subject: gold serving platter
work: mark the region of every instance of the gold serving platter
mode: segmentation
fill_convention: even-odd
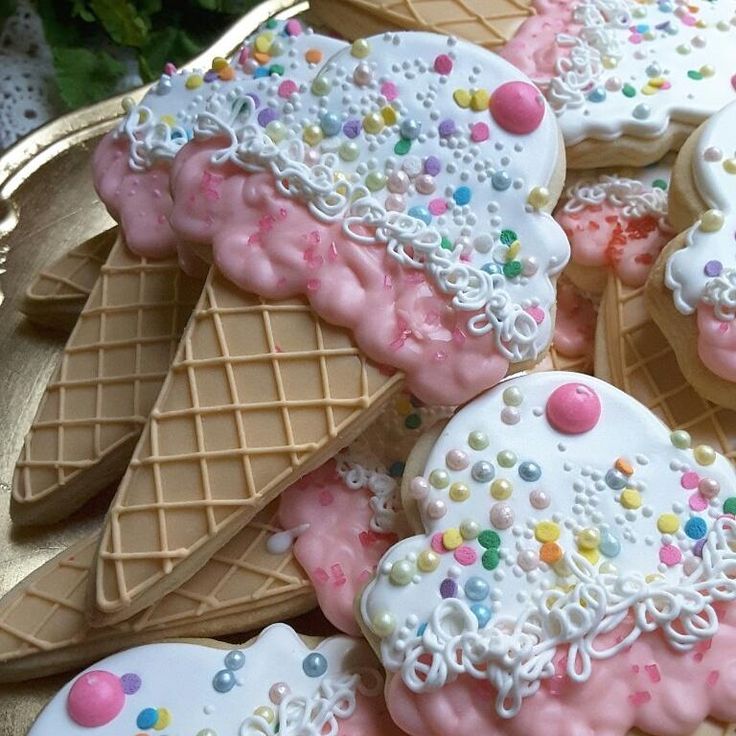
[[[0,158],[0,448],[0,596],[6,593],[21,579],[75,541],[98,527],[113,489],[63,523],[52,527],[13,529],[9,516],[9,504],[14,465],[42,394],[64,344],[65,336],[30,325],[16,309],[35,274],[65,251],[111,227],[113,222],[93,189],[89,157],[100,137],[119,120],[123,97],[141,98],[148,88],[143,87],[57,119],[20,141]],[[0,687],[0,736],[17,736],[26,732],[40,709],[69,678],[69,674]],[[308,1],[265,0],[244,16],[188,66],[208,68],[213,56],[226,56],[237,48],[242,39],[269,17],[288,17],[300,14],[309,22]]]

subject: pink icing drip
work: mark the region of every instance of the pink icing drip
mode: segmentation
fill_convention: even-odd
[[[309,474],[285,491],[281,496],[279,515],[281,525],[287,529],[309,524],[309,529],[298,537],[294,545],[294,554],[314,583],[320,608],[331,623],[347,634],[359,636],[360,630],[355,620],[353,609],[354,599],[374,570],[381,557],[397,540],[396,535],[376,533],[369,528],[373,513],[369,506],[370,490],[349,490],[337,474],[334,461],[330,461],[317,470]]]
[[[557,44],[556,39],[559,33],[574,34],[579,26],[573,23],[571,13],[575,0],[535,0],[534,5],[536,13],[525,21],[513,37],[500,51],[500,55],[526,74],[534,81],[542,85],[547,84],[554,75],[556,62],[560,58],[569,55],[569,48]]]
[[[139,256],[154,258],[166,258],[176,253],[177,238],[167,221],[173,204],[169,190],[169,172],[166,165],[162,164],[144,172],[131,170],[128,163],[129,151],[127,139],[115,137],[114,133],[108,133],[95,149],[93,160],[93,175],[95,189],[111,215],[121,225],[128,247]]]
[[[572,260],[579,265],[612,269],[627,286],[642,287],[660,251],[673,235],[670,231],[659,226],[657,218],[650,216],[638,219],[624,219],[617,208],[607,203],[597,206],[591,206],[578,213],[566,213],[562,208],[555,214],[555,218],[565,231],[570,242]]]
[[[542,723],[545,736],[622,736],[635,726],[651,736],[687,736],[708,716],[727,722],[736,720],[736,617],[736,607],[730,605],[721,619],[720,629],[712,641],[687,653],[678,653],[668,645],[660,632],[642,635],[631,647],[610,659],[594,662],[590,679],[585,684],[576,684],[560,673],[547,681],[535,695],[525,701],[517,717],[505,721],[496,716],[489,684],[464,676],[436,691],[416,695],[407,689],[399,676],[394,676],[387,689],[387,699],[393,718],[402,729],[413,736],[444,736],[448,733],[470,733],[488,736],[526,736],[540,732]],[[618,629],[610,637],[622,634]]]
[[[270,174],[247,175],[234,165],[219,166],[215,174],[210,165],[211,154],[217,147],[217,142],[188,144],[176,158],[172,172],[172,188],[175,202],[171,219],[174,229],[186,240],[212,247],[214,261],[224,275],[243,289],[275,300],[305,294],[315,311],[328,322],[351,329],[359,346],[376,362],[390,365],[406,373],[408,389],[427,404],[458,405],[501,380],[509,364],[498,352],[491,336],[474,337],[466,333],[465,322],[470,315],[452,309],[446,296],[437,294],[421,273],[404,268],[387,253],[383,245],[360,245],[344,236],[341,223],[321,223],[301,203],[278,194]]]
[[[575,358],[592,355],[594,347],[594,340],[596,321],[596,312],[592,301],[581,294],[568,282],[560,280],[557,285],[557,305],[554,338],[554,347],[561,355],[571,358]]]
[[[698,347],[698,353],[704,365],[713,373],[726,380],[736,382],[736,321],[722,321],[717,318],[711,306],[701,303],[697,307]]]

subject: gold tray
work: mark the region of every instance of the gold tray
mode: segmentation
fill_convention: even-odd
[[[15,463],[45,387],[66,339],[54,332],[44,332],[26,322],[16,308],[35,273],[70,248],[112,226],[113,222],[92,187],[90,155],[100,137],[118,121],[124,96],[140,99],[149,87],[143,87],[56,119],[19,142],[0,158],[0,447],[0,596],[32,571],[81,537],[98,528],[113,488],[62,524],[36,529],[12,529],[9,517],[10,488]],[[42,706],[69,678],[69,674],[0,687],[0,736],[24,735]],[[285,17],[307,13],[310,4],[304,0],[265,0],[242,18],[188,66],[208,68],[213,56],[227,56],[262,22],[273,16]]]

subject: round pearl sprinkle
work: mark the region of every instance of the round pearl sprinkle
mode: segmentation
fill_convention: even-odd
[[[459,471],[468,467],[469,461],[467,454],[461,450],[453,449],[448,452],[445,459],[447,467],[452,470]]]
[[[491,507],[490,514],[490,522],[494,528],[502,530],[510,528],[514,522],[514,515],[513,510],[507,503],[496,503]]]
[[[705,212],[701,217],[699,225],[700,229],[704,232],[717,232],[723,227],[725,220],[723,213],[720,210],[712,209]]]
[[[601,414],[601,405],[599,397],[592,389],[582,383],[567,383],[555,389],[550,396],[546,405],[546,415],[549,422],[554,428],[565,434],[580,434],[590,431],[596,426]]]
[[[470,495],[470,489],[463,483],[456,482],[450,486],[449,493],[451,500],[458,502],[462,502],[468,499]]]
[[[483,628],[487,625],[491,618],[491,613],[490,609],[486,606],[479,604],[475,604],[471,606],[471,611],[475,616],[478,621],[479,628]]]
[[[328,667],[326,658],[321,653],[313,652],[305,657],[302,664],[302,669],[307,676],[313,678],[320,677],[326,673]]]
[[[77,725],[87,728],[99,727],[109,723],[122,711],[125,701],[125,694],[120,678],[112,673],[102,670],[93,670],[82,675],[74,682],[68,694],[66,706],[68,715]]]
[[[499,478],[493,481],[491,485],[491,495],[494,499],[501,500],[507,499],[512,495],[513,487],[511,483],[507,480]]]
[[[374,615],[371,620],[371,627],[375,634],[380,637],[385,637],[390,635],[394,630],[396,626],[396,622],[394,617],[390,612],[386,611],[387,612],[380,612]]]
[[[226,656],[224,662],[226,668],[230,670],[236,671],[242,668],[245,662],[245,656],[243,652],[238,650],[232,650]]]
[[[369,85],[373,78],[372,72],[369,66],[364,63],[359,63],[356,67],[353,73],[353,81],[359,86]]]
[[[517,563],[522,570],[529,572],[537,568],[539,564],[539,557],[537,553],[532,550],[522,550],[517,557]]]
[[[542,473],[541,468],[536,463],[529,461],[524,461],[519,466],[518,472],[522,480],[529,482],[535,482],[541,477]]]
[[[270,687],[269,694],[269,698],[274,705],[278,705],[290,694],[290,688],[285,682],[277,682]]]
[[[429,517],[436,520],[442,518],[447,512],[447,508],[445,504],[442,500],[436,499],[427,504],[426,508],[426,512]]]
[[[432,550],[423,550],[419,555],[417,559],[417,567],[423,572],[432,572],[439,566],[440,558],[438,554]]]
[[[225,669],[217,672],[213,678],[212,685],[215,691],[219,693],[226,693],[233,689],[236,683],[235,676],[232,671]]]
[[[505,468],[512,468],[516,464],[517,460],[517,456],[512,451],[508,450],[503,450],[497,454],[497,461],[500,467]]]
[[[489,595],[490,589],[488,583],[480,577],[475,576],[468,578],[464,586],[465,596],[472,601],[482,601]]]
[[[428,482],[421,476],[416,476],[410,481],[409,488],[411,497],[416,500],[421,500],[426,498],[430,490]]]
[[[628,481],[624,475],[619,470],[611,469],[606,474],[605,481],[609,488],[616,490],[621,490],[626,487]]]
[[[474,450],[479,451],[487,448],[489,444],[488,436],[484,433],[479,431],[474,431],[469,434],[468,439],[468,445]]]
[[[390,581],[395,585],[404,586],[410,584],[415,572],[414,565],[407,560],[401,560],[393,563],[389,577]]]
[[[532,189],[529,194],[527,200],[528,204],[535,209],[542,209],[547,206],[550,200],[550,194],[548,189],[544,187],[538,186]]]
[[[403,171],[398,170],[390,173],[387,179],[387,188],[392,192],[402,194],[407,192],[410,184],[409,176]]]
[[[470,519],[466,519],[461,522],[459,530],[464,540],[471,540],[477,538],[480,533],[480,527],[478,523]]]
[[[601,537],[599,530],[595,528],[589,527],[580,531],[577,536],[576,541],[579,548],[587,550],[597,549],[600,545]]]
[[[710,478],[702,478],[698,483],[698,490],[705,498],[710,499],[714,498],[720,493],[720,485],[717,480]]]
[[[362,59],[368,56],[371,50],[369,42],[365,39],[361,38],[354,41],[351,47],[351,55],[356,58]]]
[[[429,476],[429,483],[434,488],[441,489],[447,487],[449,483],[449,476],[446,470],[436,469],[431,472]]]
[[[518,135],[525,135],[531,133],[539,127],[545,114],[545,107],[541,94],[537,88],[526,82],[515,81],[502,84],[492,92],[489,106],[491,115],[497,124],[506,131]]]
[[[688,449],[691,445],[691,436],[686,430],[676,430],[670,434],[670,440],[673,445],[674,446],[679,449]]]
[[[534,509],[541,510],[547,508],[550,503],[550,499],[547,493],[538,489],[536,489],[530,492],[529,497],[530,503]]]
[[[491,481],[495,475],[495,470],[492,464],[486,461],[477,461],[472,467],[471,472],[471,476],[476,482],[485,483]]]
[[[401,137],[410,140],[416,139],[420,135],[422,127],[421,122],[410,118],[405,118],[400,125],[400,131]]]
[[[268,723],[272,723],[275,719],[275,715],[274,711],[270,708],[266,706],[260,706],[254,710],[254,715],[264,720]]]
[[[520,420],[520,414],[517,408],[511,407],[504,407],[501,412],[501,419],[504,424],[509,425],[513,425],[517,424]]]
[[[716,458],[716,452],[710,445],[699,445],[694,448],[693,454],[697,463],[703,466],[707,466],[714,463]]]
[[[607,531],[605,531],[601,534],[599,548],[600,552],[607,557],[612,558],[618,556],[622,547],[617,537]]]

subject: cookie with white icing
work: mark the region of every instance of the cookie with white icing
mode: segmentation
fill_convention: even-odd
[[[395,545],[384,557],[360,601],[360,624],[380,654],[391,680],[386,692],[389,709],[396,723],[410,734],[450,732],[457,720],[466,732],[519,736],[533,732],[535,723],[544,722],[550,733],[598,732],[622,736],[633,726],[670,736],[686,736],[707,716],[736,720],[729,650],[736,642],[735,618],[720,608],[736,597],[731,546],[736,528],[736,472],[726,459],[707,446],[692,446],[687,431],[671,431],[641,405],[605,382],[578,374],[549,372],[509,379],[469,404],[451,419],[426,455],[424,471],[407,484],[424,531]],[[688,711],[669,717],[672,698],[688,698]],[[634,664],[645,678],[634,677]]]
[[[736,46],[736,7],[731,0],[672,0],[639,2],[635,0],[573,0],[569,2],[539,2],[540,15],[525,22],[501,54],[529,73],[543,88],[562,128],[568,155],[568,165],[573,168],[623,165],[640,166],[659,160],[668,150],[677,150],[693,129],[736,97],[736,68],[733,63]],[[554,29],[554,47],[550,47],[550,33],[539,33],[540,26]]]
[[[643,285],[659,253],[674,234],[667,217],[669,178],[674,158],[667,157],[662,162],[642,169],[624,169],[608,171],[570,172],[566,182],[566,189],[555,211],[555,218],[567,234],[571,247],[571,259],[564,273],[580,290],[597,297],[603,293],[610,275],[617,277],[628,287],[638,287]]]
[[[69,682],[48,704],[29,731],[29,736],[66,736],[170,733],[209,736],[319,736],[324,733],[375,736],[399,733],[387,716],[383,695],[383,679],[370,648],[360,640],[340,636],[322,640],[301,637],[285,624],[274,624],[241,648],[211,640],[175,640],[129,649],[102,660]]]
[[[682,149],[676,161],[670,196],[671,219],[679,233],[662,252],[647,282],[646,297],[651,314],[673,347],[681,369],[690,384],[709,401],[736,410],[736,250],[733,245],[736,234],[736,148],[733,142],[733,130],[736,123],[736,101],[725,108],[697,130]]]

